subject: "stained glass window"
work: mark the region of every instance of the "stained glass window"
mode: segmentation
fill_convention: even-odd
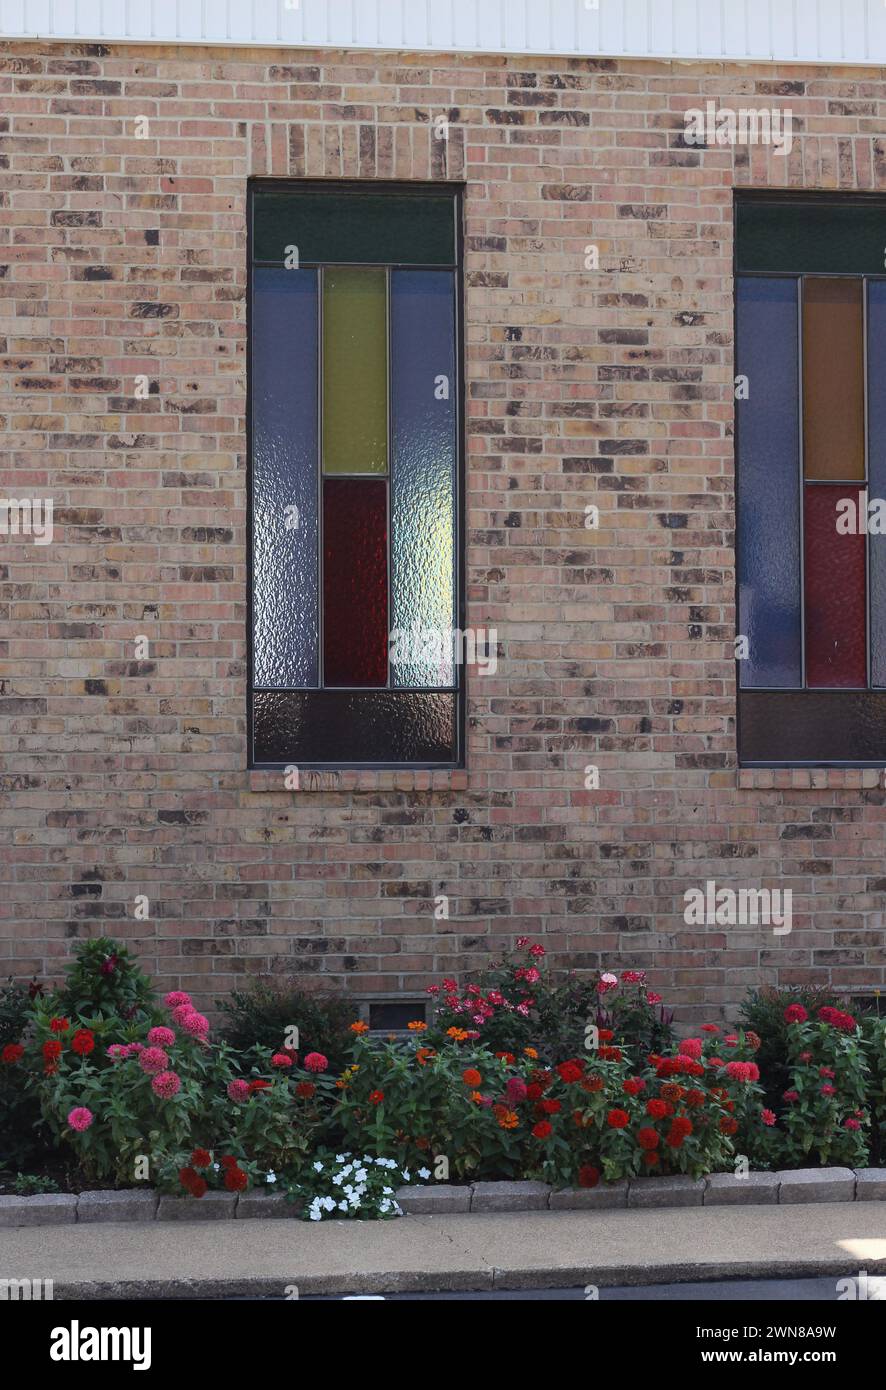
[[[739,199],[736,206],[736,439],[739,732],[740,760],[749,765],[882,764],[886,756],[886,418],[882,385],[886,368],[886,202],[880,199],[845,199],[838,196],[815,199]]]
[[[252,766],[453,766],[462,762],[462,653],[460,645],[459,457],[460,383],[458,335],[460,284],[459,193],[451,188],[258,184],[252,192],[250,341],[252,577],[250,724]]]

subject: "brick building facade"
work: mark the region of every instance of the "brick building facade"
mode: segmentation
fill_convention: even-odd
[[[884,794],[878,769],[739,770],[736,744],[734,492],[733,205],[736,189],[886,191],[886,78],[881,68],[796,65],[159,46],[21,42],[0,47],[0,362],[6,494],[54,498],[54,541],[2,537],[0,972],[56,976],[75,938],[106,933],[129,941],[165,987],[184,986],[205,1006],[249,972],[297,970],[345,984],[358,1000],[417,994],[440,972],[467,972],[522,933],[540,939],[559,964],[643,968],[684,1020],[728,1014],[749,985],[825,981],[858,994],[883,985]],[[466,590],[468,626],[498,630],[498,671],[468,678],[465,771],[307,773],[293,792],[276,772],[249,770],[246,737],[247,510],[246,355],[246,213],[248,180],[258,178],[452,181],[465,185]],[[694,148],[684,140],[685,112],[707,102],[791,108],[796,132],[787,158],[764,146]],[[683,893],[712,879],[722,886],[792,888],[793,930],[685,925]]]

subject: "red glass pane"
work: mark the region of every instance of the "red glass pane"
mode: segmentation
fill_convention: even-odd
[[[837,502],[844,498],[852,498],[857,519],[864,505],[864,492],[844,484],[805,486],[804,522],[806,671],[807,685],[818,688],[865,687],[867,683],[866,660],[866,563],[864,534],[842,534],[837,530],[838,520],[845,528],[844,510],[837,512]]]
[[[388,681],[388,584],[386,483],[380,480],[326,479],[323,484],[323,505],[324,683],[328,686],[384,687]]]

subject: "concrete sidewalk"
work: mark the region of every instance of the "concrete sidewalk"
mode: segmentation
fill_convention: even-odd
[[[54,1279],[56,1298],[284,1296],[296,1285],[300,1294],[415,1291],[459,1291],[501,1288],[601,1286],[712,1279],[886,1273],[886,1202],[855,1202],[808,1206],[712,1207],[647,1211],[539,1212],[404,1218],[388,1222],[335,1221],[314,1224],[295,1220],[177,1223],[78,1224],[0,1230],[0,1278]]]

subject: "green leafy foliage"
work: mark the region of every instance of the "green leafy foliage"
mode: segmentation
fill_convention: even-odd
[[[344,997],[323,992],[294,977],[278,980],[262,976],[249,983],[245,989],[233,991],[228,998],[216,1000],[216,1005],[223,1020],[222,1033],[232,1047],[243,1050],[259,1045],[267,1049],[276,1049],[286,1045],[291,1029],[298,1029],[298,1050],[303,1053],[316,1052],[326,1055],[333,1070],[340,1070],[346,1060],[349,1043],[348,1025],[354,1016],[354,1005]]]

